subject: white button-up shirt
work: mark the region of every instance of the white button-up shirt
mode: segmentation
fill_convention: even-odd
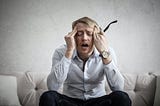
[[[63,85],[63,94],[73,98],[77,98],[85,100],[92,98],[94,98],[106,95],[105,86],[105,81],[106,81],[104,77],[106,77],[107,80],[110,87],[112,91],[119,90],[123,90],[124,84],[124,80],[116,65],[116,58],[113,49],[109,48],[112,57],[112,61],[108,64],[107,65],[103,64],[102,59],[103,58],[99,56],[99,52],[95,49],[94,52],[85,63],[85,67],[83,61],[79,58],[76,51],[75,50],[71,60],[65,57],[66,45],[64,45],[59,48],[55,50],[52,60],[52,68],[47,80],[48,89],[58,91]]]

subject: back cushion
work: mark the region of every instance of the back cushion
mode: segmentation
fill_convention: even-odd
[[[47,87],[46,83],[47,77],[49,73],[50,72],[26,72],[25,75],[25,79],[22,86],[24,88],[21,88],[21,92],[23,92],[23,96],[22,101],[21,100],[23,106],[38,106],[39,104],[39,99],[42,93],[46,91],[47,91]]]
[[[123,75],[125,79],[125,85],[124,89],[129,95],[132,100],[132,105],[135,106],[153,106],[154,98],[156,84],[156,80],[155,76],[147,74],[137,75],[133,74],[135,75],[129,74],[123,74]]]

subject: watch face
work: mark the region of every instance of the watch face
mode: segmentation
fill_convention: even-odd
[[[109,54],[107,51],[103,51],[102,54],[103,58],[108,58]]]

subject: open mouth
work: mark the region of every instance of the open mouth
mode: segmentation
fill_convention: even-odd
[[[89,45],[87,44],[83,44],[80,46],[85,47],[89,47]]]

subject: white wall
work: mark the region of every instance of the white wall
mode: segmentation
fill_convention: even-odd
[[[160,0],[84,0],[82,3],[82,0],[0,0],[0,71],[50,71],[51,65],[51,58],[55,48],[64,43],[64,37],[71,29],[71,23],[78,18],[85,16],[88,16],[94,19],[99,23],[102,28],[111,21],[118,19],[118,23],[111,26],[109,30],[106,33],[110,42],[110,45],[115,49],[117,56],[120,70],[123,72],[149,72],[160,71],[160,46],[160,20]]]

